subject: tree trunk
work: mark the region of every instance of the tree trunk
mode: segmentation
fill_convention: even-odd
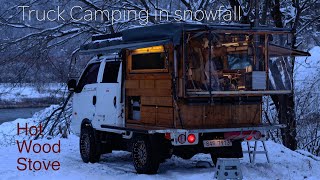
[[[284,145],[285,146],[292,150],[296,150],[297,148],[296,132],[296,128],[295,109],[294,92],[293,79],[291,83],[292,87],[292,94],[286,95],[272,95],[271,97],[276,106],[278,113],[279,124],[285,124],[287,128],[281,129],[282,140]],[[275,0],[275,2],[273,5],[273,9],[271,10],[271,14],[274,21],[276,27],[281,28],[283,28],[282,14],[280,10],[280,2],[279,0]],[[294,67],[294,61],[291,62],[292,67],[292,71]],[[294,36],[293,39],[295,38]],[[285,88],[285,83],[284,86]]]

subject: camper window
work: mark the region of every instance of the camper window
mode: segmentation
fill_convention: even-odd
[[[211,36],[206,32],[193,32],[187,35],[187,42],[186,46],[187,54],[185,62],[187,79],[186,80],[186,86],[187,92],[195,93],[193,92],[224,91],[236,91],[266,89],[266,76],[264,64],[265,58],[263,55],[263,44],[259,42],[257,46],[252,40],[252,36],[245,34],[234,34],[228,33],[212,34]],[[246,77],[251,75],[253,71],[259,71],[259,77],[254,73],[253,81]],[[253,47],[257,47],[255,52],[257,56],[256,61],[253,55]],[[256,81],[260,83],[258,87],[252,87],[252,82],[255,86]]]
[[[130,72],[168,72],[166,62],[167,59],[164,50],[163,46],[155,46],[153,47],[144,48],[133,50],[131,53],[131,58],[129,58],[129,62]]]
[[[151,53],[149,54],[137,54],[132,56],[132,70],[136,70],[151,69],[165,69],[165,57],[164,53]]]

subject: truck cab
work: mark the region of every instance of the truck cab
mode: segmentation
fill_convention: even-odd
[[[124,111],[124,95],[121,90],[123,86],[122,73],[122,62],[116,53],[115,55],[103,56],[95,57],[89,62],[78,81],[73,96],[73,118],[72,129],[75,134],[80,135],[81,125],[82,121],[85,119],[90,122],[93,128],[100,130],[102,124],[114,126],[124,127],[125,122]]]

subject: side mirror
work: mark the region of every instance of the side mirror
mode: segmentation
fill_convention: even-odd
[[[70,79],[72,80],[69,80],[67,84],[68,86],[68,90],[72,92],[75,92],[77,83],[75,79]]]

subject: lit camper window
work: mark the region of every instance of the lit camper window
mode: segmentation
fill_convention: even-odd
[[[166,54],[163,46],[152,46],[154,47],[143,48],[137,49],[132,51],[130,61],[129,59],[130,72],[168,72],[166,62]]]

